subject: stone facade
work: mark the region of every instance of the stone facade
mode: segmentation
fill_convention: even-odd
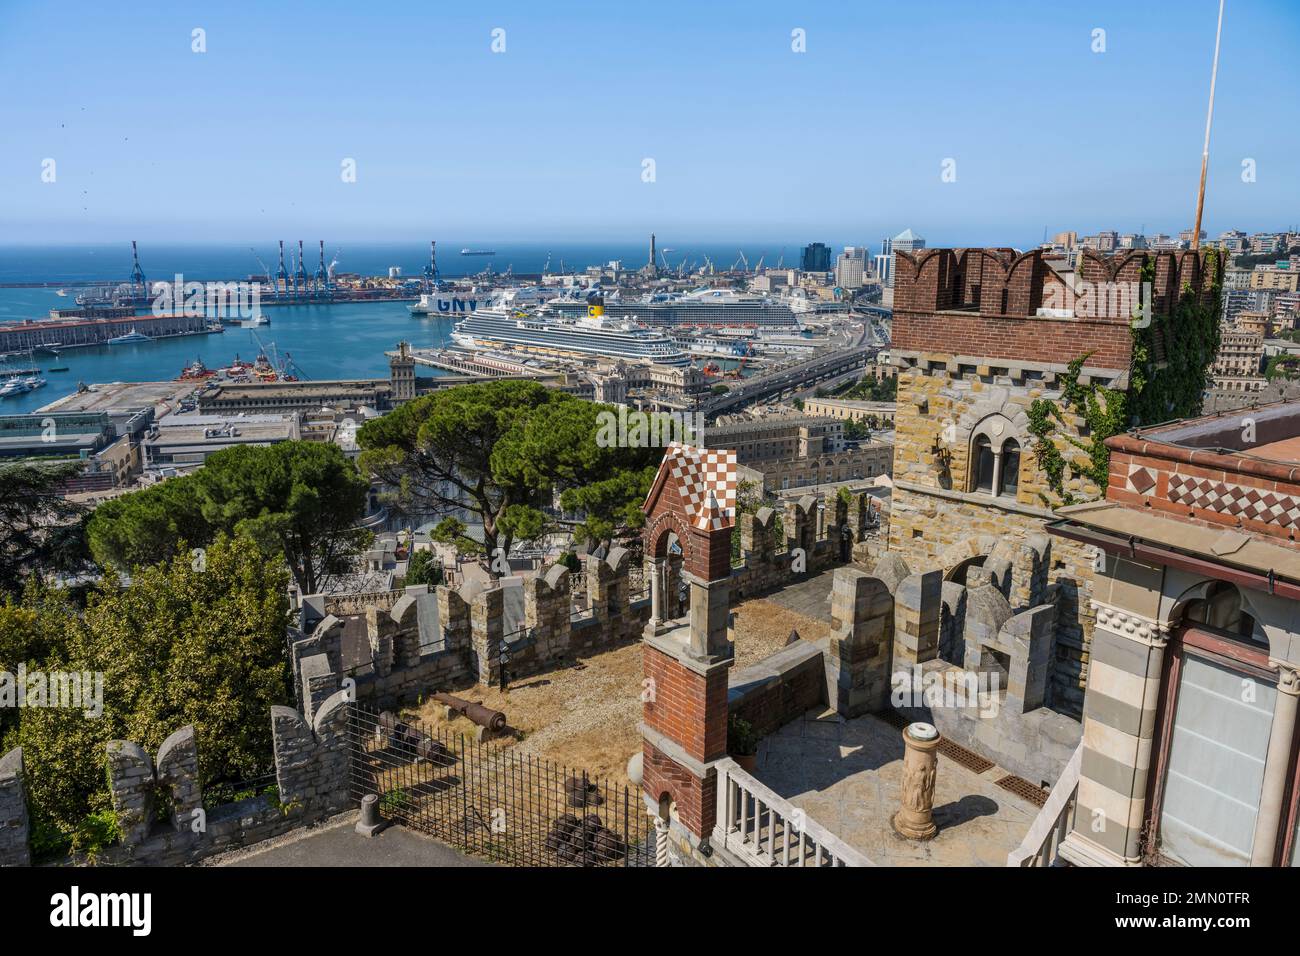
[[[1003,559],[1031,534],[1040,532],[1062,502],[1036,463],[1029,407],[1038,399],[1060,400],[1062,376],[1072,361],[1083,360],[1078,383],[1127,390],[1132,353],[1131,321],[1141,288],[1150,314],[1167,315],[1184,288],[1209,297],[1216,281],[1205,254],[1136,251],[1109,258],[1084,250],[1075,274],[1059,273],[1037,250],[1022,254],[1006,249],[956,249],[897,254],[892,359],[899,366],[890,544],[915,569],[939,567],[946,579],[964,578],[969,566],[993,560],[989,542],[1001,546]],[[1047,697],[1052,706],[1077,716],[1081,714],[1093,617],[1089,603],[1093,553],[1066,541],[1057,542],[1047,582],[1056,587],[1056,644]],[[1051,439],[1068,463],[1082,455],[1073,442],[1088,442],[1086,422],[1065,409]],[[1076,500],[1095,499],[1101,491],[1090,481],[1067,468],[1062,489]],[[1017,606],[1036,602],[1012,597]]]

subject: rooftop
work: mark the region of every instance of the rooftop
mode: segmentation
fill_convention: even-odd
[[[755,778],[879,866],[1005,866],[1008,854],[1018,846],[1037,815],[1038,807],[995,784],[1008,772],[994,765],[979,775],[941,754],[938,759],[934,796],[934,818],[939,833],[930,841],[913,841],[895,834],[890,820],[900,806],[904,747],[899,729],[874,715],[845,719],[833,710],[809,711],[760,742]]]
[[[165,381],[136,383],[128,382],[115,382],[91,385],[88,390],[65,396],[42,407],[39,412],[105,412],[135,409],[154,408],[157,414],[163,414],[180,404],[181,400],[195,390],[196,382]]]

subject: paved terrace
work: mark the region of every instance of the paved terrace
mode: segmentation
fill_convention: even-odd
[[[755,777],[821,825],[880,865],[1005,866],[1007,854],[1018,846],[1038,812],[1038,807],[995,784],[1009,772],[995,765],[978,775],[942,754],[938,759],[934,805],[939,834],[930,842],[907,841],[893,832],[890,819],[899,807],[904,747],[899,729],[878,717],[868,716],[846,720],[833,710],[808,712],[761,741]],[[807,579],[768,596],[766,601],[789,611],[801,635],[814,640],[830,632],[830,573]]]
[[[821,825],[881,866],[1005,866],[1007,854],[1018,846],[1038,812],[1037,806],[995,785],[1007,772],[996,765],[978,775],[940,754],[933,807],[939,834],[929,842],[908,841],[892,831],[891,818],[899,807],[904,747],[899,729],[872,715],[846,720],[832,710],[807,713],[761,741],[755,777]]]

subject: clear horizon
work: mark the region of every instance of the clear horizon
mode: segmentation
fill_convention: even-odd
[[[460,241],[625,243],[654,232],[698,245],[813,242],[872,245],[910,226],[933,246],[1035,244],[1059,230],[1175,233],[1192,225],[1218,3],[1208,0],[1169,4],[1094,3],[1085,8],[992,3],[844,7],[755,2],[739,12],[668,2],[641,9],[507,3],[485,10],[398,3],[382,12],[324,0],[272,8],[242,3],[202,12],[148,1],[123,11],[87,3],[0,6],[0,79],[11,93],[0,108],[7,148],[0,156],[0,245],[23,247],[124,241],[194,245],[342,235],[354,243],[400,243],[456,236],[511,237]],[[1300,81],[1300,9],[1278,0],[1226,7],[1204,226],[1207,232],[1281,230],[1299,222],[1300,131],[1284,108]],[[342,181],[345,161],[355,160],[355,182]],[[504,53],[491,50],[497,29],[504,30]],[[794,31],[802,29],[806,52],[794,52]],[[646,159],[654,160],[654,182],[642,181]],[[41,181],[50,158],[56,179]]]

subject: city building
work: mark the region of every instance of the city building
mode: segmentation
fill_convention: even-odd
[[[848,290],[855,290],[864,286],[867,269],[867,249],[863,247],[845,247],[843,254],[837,257],[835,271],[835,285]]]
[[[844,420],[852,420],[870,424],[874,427],[885,428],[892,428],[896,406],[894,402],[884,402],[821,398],[809,398],[804,400],[803,410],[805,414],[812,416],[838,418]]]
[[[1300,270],[1288,268],[1283,269],[1274,267],[1258,266],[1250,273],[1250,289],[1255,290],[1277,290],[1289,292],[1300,291]]]
[[[801,255],[801,261],[800,270],[807,273],[823,273],[831,271],[831,252],[830,247],[818,241],[803,248]]]
[[[169,415],[156,422],[142,442],[145,472],[186,471],[201,467],[209,456],[220,450],[240,445],[264,446],[300,438],[299,417],[294,413],[281,414],[229,415]]]
[[[1236,330],[1228,329],[1221,333],[1219,351],[1212,368],[1214,387],[1225,391],[1250,392],[1262,390],[1264,379],[1261,373],[1265,355],[1265,336],[1259,331]]]

